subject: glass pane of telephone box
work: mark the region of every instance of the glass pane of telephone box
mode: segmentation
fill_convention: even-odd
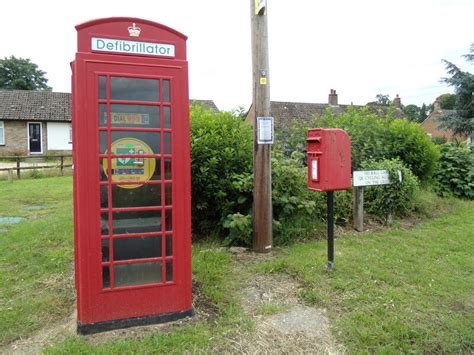
[[[152,236],[150,237],[144,237],[122,238],[115,238],[113,242],[114,248],[114,260],[128,260],[146,258],[153,258],[162,256],[162,245],[161,236]]]
[[[111,135],[112,154],[160,154],[161,136],[159,132],[146,132],[124,131],[113,131]]]
[[[163,101],[166,102],[170,102],[170,80],[163,80]]]
[[[159,80],[155,79],[125,78],[127,77],[111,77],[111,100],[123,100],[146,101],[160,101],[159,94]]]
[[[105,262],[109,261],[109,239],[103,239],[102,238],[101,243],[102,261]]]
[[[173,281],[173,260],[167,260],[166,263],[166,281],[168,282]]]
[[[128,185],[113,185],[112,190],[112,207],[115,208],[140,207],[161,206],[161,184],[152,184],[136,185],[130,184]]]
[[[102,185],[101,187],[100,185],[100,207],[103,208],[108,208],[108,188],[106,185]]]
[[[101,213],[101,217],[100,221],[101,225],[101,235],[108,235],[109,233],[109,217],[108,213]]]
[[[167,154],[172,154],[172,147],[171,136],[171,132],[164,132],[164,153]]]
[[[147,262],[143,263],[139,263],[118,265],[114,265],[115,287],[139,285],[162,282],[162,266],[161,262]]]
[[[111,122],[111,127],[122,127],[145,128],[160,128],[160,111],[158,106],[138,105],[116,104],[112,104],[110,116]]]
[[[164,128],[171,128],[171,107],[167,106],[165,106],[163,107],[164,115]]]
[[[103,267],[102,268],[102,272],[103,284],[103,288],[110,288],[110,272],[109,267],[105,266]]]
[[[99,131],[99,144],[100,148],[99,152],[104,155],[107,151],[107,142],[108,144],[107,135],[107,131]]]
[[[105,104],[99,104],[98,116],[99,122],[99,126],[102,127],[106,127],[107,123],[107,105]]]
[[[150,211],[140,211],[118,212],[113,212],[113,233],[116,234],[143,233],[150,232],[161,232],[161,222],[162,224],[161,210],[154,210]]]
[[[173,236],[171,235],[166,235],[166,244],[165,248],[166,256],[172,256],[173,244],[172,246],[173,240]]]
[[[172,178],[172,159],[170,158],[165,158],[164,160],[165,180],[171,180]]]
[[[106,77],[104,76],[99,76],[99,99],[104,100],[106,99]]]

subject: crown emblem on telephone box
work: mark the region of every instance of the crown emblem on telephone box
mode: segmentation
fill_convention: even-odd
[[[136,26],[136,25],[134,22],[131,27],[130,25],[128,28],[129,34],[132,37],[139,37],[141,30],[141,28]]]

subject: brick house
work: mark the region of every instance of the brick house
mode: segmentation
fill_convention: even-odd
[[[0,90],[0,155],[39,155],[63,152],[70,152],[72,148],[71,107],[71,93],[65,93],[42,91],[8,90]],[[191,100],[191,102],[203,105],[211,110],[218,111],[217,107],[212,100]]]
[[[20,154],[25,155],[45,154],[52,151],[68,151],[72,150],[71,117],[71,95],[67,93],[62,93],[43,91],[5,90],[0,90],[0,155]]]
[[[455,138],[461,141],[465,141],[467,137],[459,136],[454,136],[451,129],[445,130],[438,128],[439,123],[438,118],[444,114],[455,113],[455,110],[451,110],[441,109],[441,105],[438,97],[433,104],[433,111],[428,116],[420,125],[431,138],[444,138],[447,142],[451,142]],[[467,139],[468,143],[472,143],[472,136],[471,139]]]

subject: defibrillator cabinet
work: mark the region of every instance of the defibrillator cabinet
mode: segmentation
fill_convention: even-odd
[[[135,18],[104,18],[77,25],[78,47],[72,66],[73,113],[74,206],[75,268],[79,332],[86,333],[126,326],[166,321],[192,315],[190,245],[191,241],[188,65],[186,58],[186,36],[161,24]]]

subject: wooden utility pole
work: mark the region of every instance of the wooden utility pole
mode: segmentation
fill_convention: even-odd
[[[252,65],[253,71],[253,103],[252,108],[254,116],[254,140],[253,163],[254,184],[253,189],[253,250],[262,253],[270,252],[272,247],[272,222],[273,218],[272,207],[271,159],[271,144],[259,144],[258,133],[258,117],[270,117],[270,85],[268,51],[267,12],[266,0],[250,0],[251,8]]]

